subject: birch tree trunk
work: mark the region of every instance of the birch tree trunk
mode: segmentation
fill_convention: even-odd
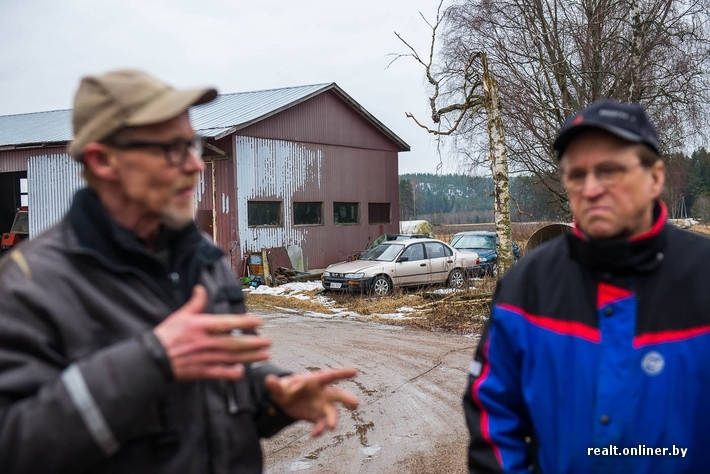
[[[497,85],[495,79],[489,70],[486,53],[482,53],[484,101],[487,117],[487,121],[490,149],[489,157],[494,186],[494,218],[497,237],[497,275],[499,279],[513,264],[512,237],[510,215],[510,201],[507,153],[503,123],[500,110]]]

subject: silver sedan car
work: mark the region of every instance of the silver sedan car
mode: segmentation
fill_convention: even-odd
[[[398,287],[443,284],[459,289],[464,287],[469,277],[480,270],[478,257],[476,253],[459,252],[440,240],[432,239],[413,239],[409,240],[384,242],[366,252],[357,260],[332,264],[326,268],[321,278],[323,286],[326,290],[368,292],[382,297]]]

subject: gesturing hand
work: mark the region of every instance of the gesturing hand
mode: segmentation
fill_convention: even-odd
[[[327,429],[334,429],[338,422],[338,409],[337,404],[341,404],[350,409],[356,409],[359,403],[356,396],[342,389],[336,388],[332,384],[340,380],[352,378],[357,375],[357,368],[337,368],[322,371],[301,373],[282,377],[271,375],[266,377],[265,382],[272,400],[287,414],[293,418],[310,421],[314,423],[311,433],[311,437],[317,437]]]
[[[244,332],[253,331],[261,325],[261,320],[254,315],[238,315],[232,314],[218,315],[202,313],[207,305],[207,293],[204,287],[197,285],[193,290],[191,298],[179,309],[154,328],[154,333],[166,350],[175,379],[179,381],[203,379],[218,379],[239,380],[244,374],[244,363],[267,360],[270,356],[267,350],[272,342],[266,337],[245,334],[233,335],[232,331],[239,330]]]

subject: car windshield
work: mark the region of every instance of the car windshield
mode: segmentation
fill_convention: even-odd
[[[396,244],[381,244],[376,247],[364,253],[359,260],[382,261],[394,261],[394,260],[404,247],[404,245]]]
[[[496,240],[495,236],[489,235],[475,235],[463,235],[452,243],[452,247],[459,249],[495,249],[496,245]]]

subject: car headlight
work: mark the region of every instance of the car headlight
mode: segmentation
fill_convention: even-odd
[[[360,279],[364,277],[364,273],[360,272],[356,273],[347,273],[343,276],[347,279]]]
[[[322,275],[323,277],[327,277],[331,276],[331,273],[328,271],[324,271]]]
[[[482,264],[483,263],[487,262],[488,259],[484,257],[480,257],[482,258],[479,258],[479,260]]]

